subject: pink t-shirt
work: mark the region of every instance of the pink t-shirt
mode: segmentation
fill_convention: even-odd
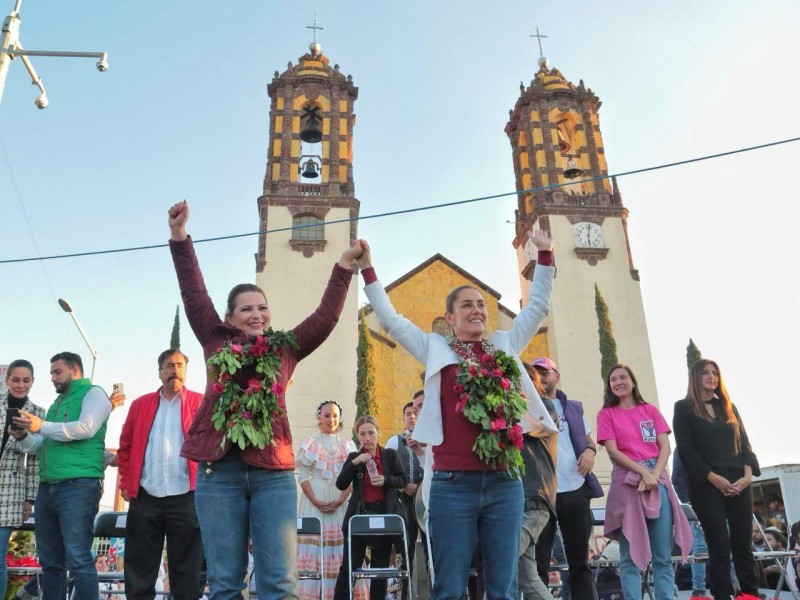
[[[602,409],[598,415],[597,432],[598,443],[604,444],[606,440],[614,440],[619,450],[629,458],[635,461],[642,461],[657,458],[659,454],[659,446],[657,440],[657,436],[662,433],[671,433],[669,426],[660,412],[653,404],[642,404],[630,409],[625,409],[619,406]]]

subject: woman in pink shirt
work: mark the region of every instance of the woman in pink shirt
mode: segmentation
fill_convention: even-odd
[[[672,600],[674,588],[674,575],[671,558],[674,524],[676,541],[681,548],[684,559],[690,553],[692,545],[691,531],[670,482],[666,467],[670,452],[669,436],[670,430],[663,416],[655,406],[647,403],[639,391],[635,375],[629,367],[617,364],[611,369],[606,379],[604,405],[598,416],[597,435],[599,443],[605,446],[614,465],[606,508],[605,535],[620,542],[620,571],[623,594],[626,600],[642,598],[642,572],[652,560],[655,600]]]

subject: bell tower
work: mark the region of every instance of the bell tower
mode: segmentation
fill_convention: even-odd
[[[560,368],[562,386],[568,396],[584,402],[588,422],[594,426],[603,396],[597,313],[595,307],[595,283],[608,305],[619,360],[631,366],[636,374],[643,395],[648,402],[658,405],[654,373],[638,274],[634,265],[627,231],[628,215],[615,180],[610,181],[599,120],[600,99],[581,80],[577,86],[567,80],[557,68],[550,68],[547,58],[540,56],[538,69],[529,85],[520,84],[520,93],[505,129],[510,141],[518,196],[513,245],[517,249],[522,295],[525,299],[535,265],[536,252],[524,246],[526,232],[534,227],[550,231],[554,241],[557,275],[547,327],[548,344],[552,358]]]
[[[342,74],[338,65],[331,66],[315,36],[319,27],[314,19],[314,40],[295,66],[290,61],[284,73],[276,72],[267,89],[270,100],[268,156],[262,195],[257,199],[260,231],[256,261],[256,283],[266,291],[275,329],[288,329],[301,322],[317,307],[334,263],[356,237],[359,202],[354,195],[352,139],[355,121],[354,106],[358,93],[351,76]],[[357,324],[357,284],[353,282],[340,321],[328,340],[310,356],[299,364],[294,374],[292,387],[287,394],[287,404],[296,447],[306,437],[317,433],[315,410],[320,401],[331,398],[343,406],[345,422],[351,424],[355,411]]]

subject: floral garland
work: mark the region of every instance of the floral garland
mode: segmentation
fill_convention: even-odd
[[[249,445],[263,449],[268,443],[275,445],[272,421],[285,413],[279,402],[279,397],[286,391],[279,382],[281,362],[280,351],[287,347],[298,348],[294,333],[269,329],[264,335],[258,335],[252,343],[238,344],[228,340],[207,360],[209,378],[216,381],[211,388],[219,396],[215,403],[212,420],[216,430],[224,430],[223,444],[227,438],[244,450]],[[246,370],[253,371],[253,366],[258,377],[249,379],[245,390],[236,380],[236,375]]]
[[[459,360],[454,389],[459,399],[454,409],[472,423],[481,425],[482,429],[472,448],[477,457],[493,468],[505,468],[518,478],[525,472],[521,451],[523,444],[521,419],[527,410],[527,400],[520,384],[520,371],[516,360],[509,354],[496,348],[486,340],[481,341],[483,356],[479,362],[471,345],[452,336],[448,343]]]

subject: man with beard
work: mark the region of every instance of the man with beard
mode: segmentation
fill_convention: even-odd
[[[20,441],[18,448],[21,452],[38,453],[40,484],[36,498],[35,531],[39,559],[42,566],[42,596],[44,600],[63,600],[66,588],[66,570],[70,571],[74,584],[75,600],[96,600],[98,595],[98,579],[91,550],[93,540],[94,520],[98,511],[104,475],[104,445],[107,421],[113,406],[104,391],[83,377],[83,368],[80,356],[70,352],[61,352],[51,359],[50,376],[58,396],[44,419],[23,410],[13,423],[24,430],[9,432]]]
[[[168,349],[158,357],[159,377],[163,386],[158,390],[140,397],[132,403],[121,433],[118,457],[121,495],[129,504],[126,529],[125,592],[128,600],[153,600],[165,536],[166,538],[171,593],[176,600],[195,600],[200,597],[201,585],[200,576],[203,559],[202,542],[194,502],[197,463],[181,457],[180,452],[186,434],[202,401],[202,394],[187,390],[184,386],[188,359],[178,349]]]

